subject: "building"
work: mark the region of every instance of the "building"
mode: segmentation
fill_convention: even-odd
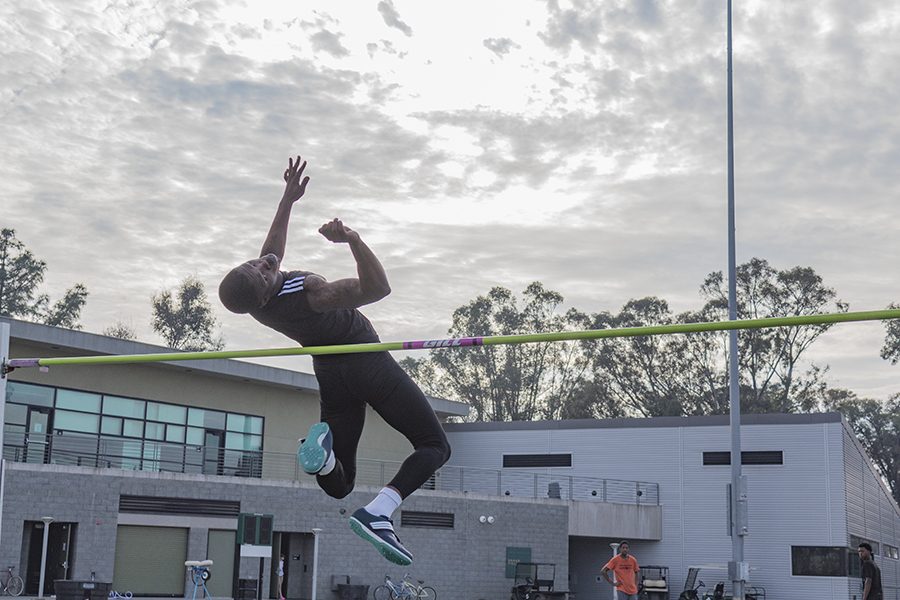
[[[673,598],[682,590],[689,567],[701,567],[700,576],[709,589],[722,580],[730,587],[726,566],[733,553],[727,531],[727,485],[730,481],[730,430],[727,416],[706,417],[451,424],[445,426],[454,452],[449,464],[509,471],[526,470],[558,483],[562,498],[569,498],[571,482],[602,476],[607,480],[642,480],[657,486],[663,526],[657,537],[629,532],[630,521],[621,519],[619,528],[589,536],[572,534],[569,541],[570,588],[579,600],[598,600],[612,597],[608,586],[597,584],[602,558],[611,553],[609,545],[625,537],[642,564],[668,566]],[[844,419],[836,413],[802,415],[745,415],[742,419],[743,472],[748,478],[749,536],[745,538],[745,557],[751,568],[750,584],[767,589],[767,598],[798,598],[824,600],[861,599],[857,545],[862,540],[873,544],[887,599],[897,599],[900,568],[900,509]],[[628,500],[651,484],[617,484],[615,501]]]
[[[5,465],[0,542],[0,564],[14,565],[27,581],[26,593],[37,593],[45,517],[49,517],[46,589],[57,579],[112,581],[114,589],[163,598],[191,595],[183,561],[210,558],[215,561],[210,587],[214,597],[238,597],[249,580],[262,580],[263,597],[277,597],[273,582],[279,554],[285,555],[285,595],[292,599],[312,598],[314,530],[318,532],[317,599],[334,599],[337,583],[377,586],[387,573],[397,580],[406,571],[385,561],[348,530],[346,519],[391,477],[410,445],[370,411],[361,444],[357,490],[343,500],[328,498],[295,465],[296,440],[318,416],[317,383],[309,374],[232,360],[203,361],[15,370],[8,377],[3,446]],[[710,587],[729,578],[724,568],[732,553],[726,530],[726,483],[730,480],[728,419],[716,417],[475,424],[444,423],[454,451],[449,463],[394,515],[398,534],[417,557],[409,572],[444,593],[471,600],[508,598],[517,560],[556,564],[554,589],[571,591],[578,600],[610,598],[613,590],[596,580],[614,542],[626,538],[642,563],[668,566],[672,599],[678,598],[689,567],[701,567],[700,576]],[[744,469],[750,483],[750,533],[746,545],[752,584],[767,588],[767,598],[859,599],[855,546],[862,538],[873,543],[889,598],[897,600],[900,512],[846,423],[838,414],[746,416],[743,429]],[[165,348],[2,318],[11,328],[11,357],[150,353]],[[262,558],[235,557],[239,513],[272,514],[274,539]],[[453,401],[429,398],[441,418],[464,416],[468,407]]]

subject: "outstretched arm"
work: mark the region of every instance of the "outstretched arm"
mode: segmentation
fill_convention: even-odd
[[[307,277],[306,285],[310,306],[314,311],[321,312],[342,308],[355,308],[378,301],[388,295],[391,290],[386,274],[380,262],[371,250],[361,239],[357,232],[347,227],[337,218],[319,228],[319,232],[327,239],[335,243],[348,243],[357,265],[358,278],[351,278],[328,282],[321,278],[313,276]]]
[[[296,161],[289,157],[289,165],[283,174],[286,185],[284,193],[279,205],[260,254],[261,257],[272,253],[277,256],[280,264],[284,257],[289,219],[293,204],[304,195],[309,177],[302,177],[307,164],[298,154]]]

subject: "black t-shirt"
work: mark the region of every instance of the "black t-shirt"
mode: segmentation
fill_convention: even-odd
[[[865,585],[865,579],[871,579],[870,591],[868,600],[876,600],[882,598],[882,591],[880,571],[874,560],[865,560],[862,565],[862,573],[863,585]]]
[[[331,345],[380,342],[378,336],[369,320],[358,309],[338,309],[319,313],[311,309],[305,287],[305,278],[314,273],[303,271],[281,272],[284,278],[281,290],[263,306],[250,312],[251,316],[261,323],[281,333],[305,346]]]

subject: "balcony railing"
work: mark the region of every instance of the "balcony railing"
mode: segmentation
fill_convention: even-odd
[[[3,457],[9,461],[162,472],[170,472],[285,480],[299,480],[309,477],[300,471],[294,454],[255,451],[83,434],[48,435],[22,434],[7,430],[4,440]],[[659,488],[657,483],[551,474],[514,469],[499,470],[445,465],[423,485],[422,489],[524,498],[542,498],[645,505],[659,505]],[[361,485],[382,486],[390,481],[400,466],[399,462],[373,460],[361,458],[357,461],[356,484]]]

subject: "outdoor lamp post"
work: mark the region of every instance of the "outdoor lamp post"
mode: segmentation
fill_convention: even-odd
[[[39,598],[44,598],[44,588],[46,567],[46,563],[49,531],[50,523],[54,521],[54,517],[42,517],[42,521],[44,525],[43,535],[42,552],[41,565],[39,581]]]
[[[321,528],[313,528],[312,531],[314,538],[313,564],[312,585],[312,589],[311,600],[317,600],[317,572],[318,558],[319,536],[322,530]]]
[[[618,553],[618,549],[620,545],[617,541],[609,544],[612,550],[612,557],[614,558]],[[617,600],[618,596],[617,595],[617,589],[615,585],[613,586],[612,596],[613,600]],[[612,578],[614,583],[617,581],[614,569],[612,571]]]

